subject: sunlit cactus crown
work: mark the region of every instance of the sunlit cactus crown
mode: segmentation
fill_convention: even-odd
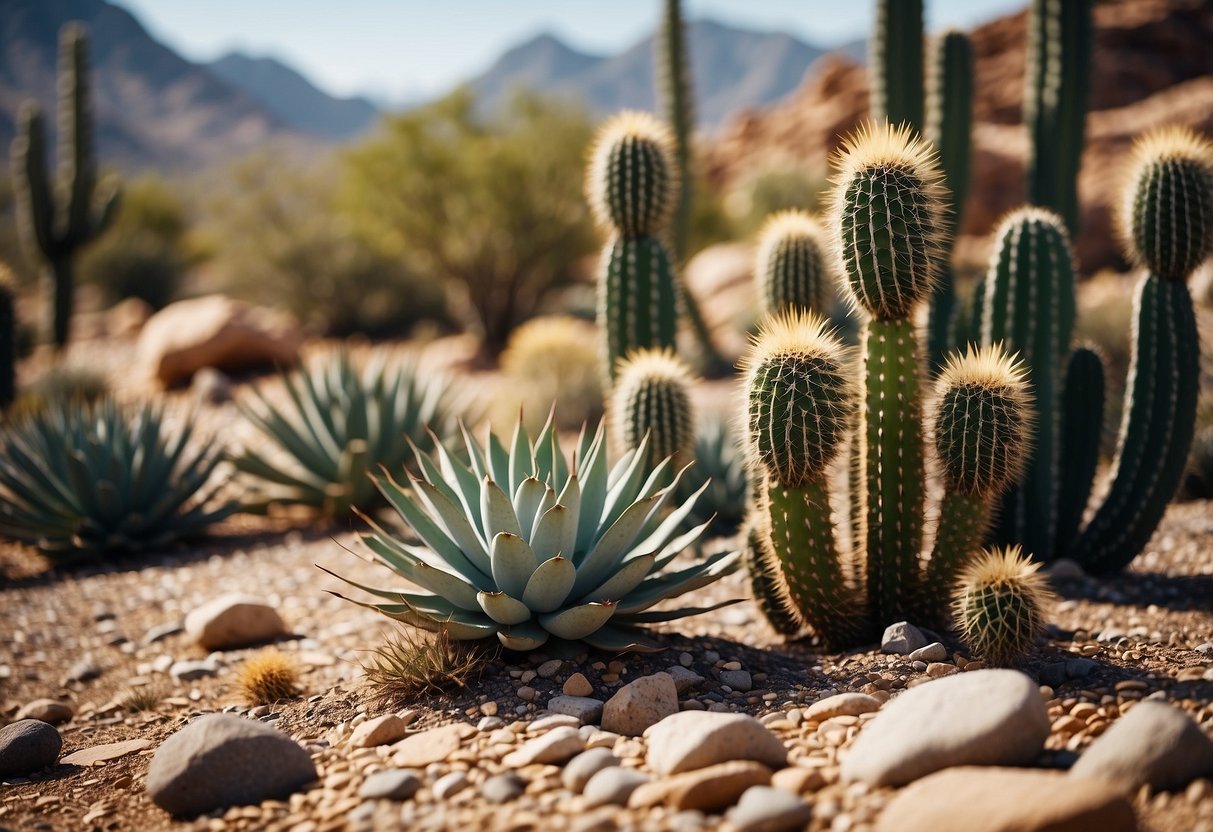
[[[1005,353],[1000,346],[994,345],[950,356],[937,382],[938,395],[935,407],[935,442],[942,469],[950,487],[962,493],[981,496],[997,494],[1022,475],[1028,457],[1033,418],[1032,398],[1026,376],[1027,367]]]
[[[1070,259],[1070,239],[1063,220],[1057,213],[1045,208],[1027,205],[1017,208],[1004,215],[996,227],[994,239],[1002,244],[996,246],[991,256],[996,265],[1000,257],[1015,260],[1015,253],[1003,254],[1001,248],[1010,245],[1028,246],[1033,245],[1047,246]],[[1032,264],[1019,262],[1014,264],[1017,269],[1028,270]],[[1022,259],[1030,259],[1030,254],[1025,248]]]
[[[375,588],[346,581],[385,600],[369,606],[395,619],[430,630],[446,629],[452,639],[469,640],[495,637],[509,649],[532,650],[553,639],[581,642],[610,651],[657,649],[640,625],[691,616],[716,607],[649,611],[657,603],[706,586],[736,567],[737,552],[722,552],[677,570],[664,568],[704,533],[707,523],[682,532],[701,490],[679,505],[674,498],[680,478],[664,489],[669,460],[652,470],[644,464],[645,443],[609,467],[603,429],[582,432],[572,467],[567,463],[550,420],[533,442],[519,423],[508,448],[493,434],[486,448],[464,432],[468,465],[440,442],[433,456],[416,453],[422,476],[406,487],[385,476],[377,482],[384,495],[421,541],[420,545],[403,541],[368,519],[372,530],[362,538],[380,562],[423,590]]]
[[[961,574],[954,594],[953,607],[956,622],[966,643],[971,646],[976,654],[993,664],[1002,665],[1010,664],[1029,650],[1035,638],[1043,632],[1046,610],[1054,597],[1044,576],[1039,574],[1040,564],[1025,556],[1019,546],[982,551]]]
[[[1213,143],[1186,127],[1171,127],[1150,132],[1135,142],[1131,155],[1129,181],[1121,211],[1120,224],[1131,258],[1161,279],[1184,280],[1213,252]]]
[[[600,224],[613,228],[625,238],[635,238],[654,234],[667,223],[676,201],[678,177],[673,155],[673,139],[667,126],[651,114],[637,111],[624,111],[607,121],[599,131],[587,172],[586,193],[595,217]]]
[[[793,311],[767,320],[743,361],[748,397],[745,421],[752,441],[749,445],[754,462],[763,465],[772,477],[787,486],[797,486],[819,475],[835,458],[844,435],[851,428],[858,401],[849,354],[839,339],[829,330],[826,320],[811,313]]]
[[[908,319],[915,305],[931,294],[946,238],[943,198],[946,192],[934,149],[907,128],[881,124],[864,128],[847,138],[835,159],[836,173],[831,199],[831,212],[839,258],[855,303],[878,321]]]
[[[611,398],[611,424],[619,449],[637,448],[648,437],[648,461],[651,466],[668,457],[687,454],[694,442],[694,422],[690,391],[692,380],[691,372],[671,349],[642,349],[621,360]]]
[[[826,297],[828,253],[830,249],[824,229],[812,215],[800,210],[788,210],[773,214],[762,228],[756,253],[755,270],[763,312],[775,314],[788,308],[807,309],[822,312]]]

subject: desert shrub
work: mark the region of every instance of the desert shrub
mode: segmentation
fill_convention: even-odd
[[[558,427],[562,429],[575,429],[584,424],[598,421],[603,413],[604,401],[600,378],[595,327],[590,323],[566,316],[542,316],[529,320],[512,332],[499,364],[507,382],[498,410],[494,415],[504,424],[513,420],[521,407],[528,430],[538,432],[554,404]]]
[[[88,368],[56,365],[20,389],[9,415],[15,419],[42,413],[52,408],[70,403],[92,403],[109,393],[109,383],[104,374]]]
[[[573,110],[520,96],[492,122],[478,118],[471,93],[462,90],[430,106],[386,120],[383,132],[348,153],[345,169],[344,205],[357,224],[385,251],[442,282],[465,323],[483,336],[487,349],[500,351],[514,327],[536,314],[554,291],[574,281],[580,260],[594,251],[595,240],[582,195],[582,162],[591,134],[589,122]]]
[[[741,183],[729,193],[725,201],[725,206],[734,223],[737,233],[742,236],[752,235],[758,231],[770,215],[779,211],[796,208],[816,213],[822,206],[821,200],[829,185],[824,174],[790,166],[786,167],[772,167],[757,173]]]

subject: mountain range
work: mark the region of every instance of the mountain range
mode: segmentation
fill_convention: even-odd
[[[271,58],[232,53],[205,65],[189,61],[154,39],[132,13],[105,0],[0,0],[0,148],[11,142],[21,101],[32,97],[53,113],[59,28],[68,21],[81,20],[89,28],[91,77],[98,152],[105,163],[126,170],[193,170],[272,147],[305,154],[363,135],[375,125],[381,112],[368,98],[338,98],[321,91],[297,70]],[[597,117],[622,108],[652,109],[655,105],[653,45],[651,36],[616,55],[594,55],[574,49],[547,33],[505,52],[484,72],[468,81],[486,111],[494,110],[519,88],[572,100]],[[743,109],[764,106],[795,90],[808,67],[826,51],[785,34],[748,31],[701,19],[690,24],[688,34],[699,127],[712,131]],[[850,44],[843,51],[862,54],[862,44]]]

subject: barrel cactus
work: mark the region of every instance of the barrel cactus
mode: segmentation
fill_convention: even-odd
[[[1010,665],[1030,650],[1035,639],[1044,632],[1046,611],[1054,598],[1046,580],[1038,571],[1041,564],[1026,557],[1018,547],[984,550],[963,572],[953,596],[954,616],[961,634],[974,653],[993,665]]]
[[[621,364],[610,404],[610,422],[616,446],[622,451],[639,448],[644,438],[648,438],[645,463],[650,469],[669,456],[679,468],[687,463],[694,443],[694,418],[690,390],[693,380],[691,372],[671,350],[642,350],[630,354]]]
[[[832,289],[831,254],[825,230],[815,218],[806,212],[792,209],[775,213],[768,219],[761,232],[757,246],[754,271],[758,290],[760,309],[768,315],[791,309],[811,310],[822,314],[826,313]]]
[[[364,604],[393,618],[429,630],[444,629],[455,640],[495,639],[511,650],[532,650],[554,641],[579,642],[610,651],[660,649],[642,626],[706,612],[733,601],[704,607],[652,610],[658,603],[707,586],[734,568],[738,553],[723,551],[681,568],[666,568],[704,533],[706,523],[686,532],[682,526],[698,495],[680,504],[673,501],[679,485],[660,486],[670,461],[649,469],[645,442],[609,466],[604,430],[582,431],[572,467],[566,460],[551,422],[533,440],[519,422],[508,447],[492,434],[486,448],[464,432],[468,465],[440,442],[431,456],[418,451],[416,462],[422,474],[407,487],[386,476],[376,481],[385,498],[421,541],[408,543],[368,519],[372,530],[361,537],[380,562],[422,590],[377,588],[346,581],[384,601]]]

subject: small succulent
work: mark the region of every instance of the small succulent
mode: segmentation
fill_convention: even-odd
[[[670,464],[668,459],[650,471],[644,464],[647,442],[608,465],[604,430],[582,431],[572,467],[566,462],[551,420],[533,441],[519,421],[508,449],[495,434],[490,436],[487,449],[463,431],[470,467],[440,442],[433,456],[418,451],[416,461],[423,475],[406,488],[387,476],[376,481],[383,494],[420,540],[420,546],[402,541],[367,518],[372,530],[361,537],[380,562],[423,590],[376,588],[341,579],[385,601],[363,604],[393,618],[434,632],[444,628],[453,640],[497,639],[510,650],[531,650],[553,641],[578,641],[606,650],[656,650],[659,646],[646,635],[641,625],[678,619],[722,606],[653,611],[656,604],[708,585],[736,567],[737,552],[720,552],[679,570],[664,568],[705,532],[706,523],[685,532],[682,527],[699,494],[667,511],[678,488],[678,476],[668,488],[659,487]]]
[[[269,457],[249,448],[233,460],[236,468],[258,480],[255,508],[279,502],[313,506],[332,518],[345,516],[354,505],[367,509],[378,502],[378,494],[368,474],[381,468],[396,469],[409,457],[410,442],[425,449],[432,444],[428,429],[442,429],[448,420],[449,404],[442,378],[423,379],[411,363],[389,369],[382,354],[377,354],[360,373],[346,351],[328,356],[311,369],[302,369],[282,378],[290,402],[276,407],[260,389],[255,392],[256,401],[240,403],[241,411],[281,452]]]
[[[0,535],[35,545],[53,560],[67,560],[94,554],[123,553],[158,548],[176,539],[194,535],[235,511],[235,504],[211,499],[220,484],[206,488],[223,456],[215,446],[191,447],[192,432],[188,425],[174,435],[165,428],[162,410],[148,404],[131,413],[108,398],[92,404],[69,400],[16,422],[0,436]]]
[[[953,594],[953,609],[957,627],[964,640],[978,656],[996,665],[1010,665],[1026,653],[1044,629],[1046,608],[1054,600],[1047,579],[1038,572],[1041,564],[1028,558],[1018,546],[983,550],[961,574]]]

